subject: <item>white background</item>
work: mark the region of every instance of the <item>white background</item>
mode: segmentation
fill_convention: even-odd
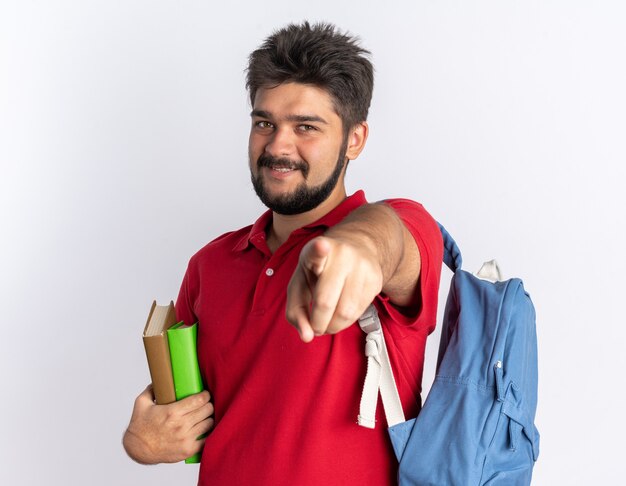
[[[620,1],[418,1],[397,3],[320,1],[304,3],[282,0],[273,2],[37,1],[0,2],[0,295],[3,311],[0,356],[0,482],[4,485],[150,485],[195,484],[198,467],[186,465],[137,466],[124,455],[120,442],[135,397],[150,380],[140,336],[151,301],[175,299],[189,256],[215,236],[253,221],[262,210],[249,184],[246,149],[250,113],[243,81],[247,55],[275,28],[293,20],[328,20],[359,35],[373,54],[377,78],[370,118],[371,135],[366,150],[347,172],[350,192],[363,187],[371,200],[405,196],[422,202],[455,236],[464,253],[466,269],[476,270],[484,260],[497,256],[508,276],[522,276],[537,308],[540,357],[540,399],[536,422],[543,437],[533,485],[624,484],[623,470],[624,292],[626,81],[626,9]],[[426,389],[431,381],[436,338],[431,341]]]

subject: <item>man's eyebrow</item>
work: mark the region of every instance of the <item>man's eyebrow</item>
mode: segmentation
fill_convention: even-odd
[[[268,118],[272,118],[272,117],[271,113],[261,110],[254,109],[250,114],[251,117]]]
[[[292,122],[299,122],[303,123],[310,122],[315,122],[325,124],[329,124],[326,120],[319,116],[315,115],[297,115],[293,114],[286,117],[286,120]],[[253,117],[272,119],[273,115],[269,112],[262,110],[255,109],[249,114]]]
[[[328,122],[324,119],[316,115],[290,115],[286,117],[288,121],[299,122],[305,123],[306,122],[316,122],[324,124],[328,124]]]

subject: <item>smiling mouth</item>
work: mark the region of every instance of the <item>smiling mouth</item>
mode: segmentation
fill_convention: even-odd
[[[268,154],[262,154],[257,161],[258,169],[265,168],[273,173],[276,177],[289,175],[297,171],[301,173],[304,178],[306,179],[308,175],[308,165],[305,161],[292,160],[285,158],[280,158],[271,156]]]
[[[271,171],[272,170],[279,172],[284,173],[296,170],[298,170],[299,169],[288,167],[271,167]]]

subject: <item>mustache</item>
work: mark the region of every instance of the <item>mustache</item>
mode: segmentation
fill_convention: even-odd
[[[257,161],[257,168],[266,167],[271,169],[274,168],[285,168],[293,170],[300,170],[305,178],[307,177],[309,170],[309,165],[307,162],[298,160],[294,161],[286,158],[278,158],[268,154],[261,154]]]

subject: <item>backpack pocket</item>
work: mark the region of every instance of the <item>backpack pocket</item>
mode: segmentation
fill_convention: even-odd
[[[530,484],[533,466],[539,455],[539,434],[533,422],[529,418],[519,394],[519,390],[514,384],[510,382],[503,402],[495,432],[489,448],[480,484],[487,486],[505,485],[510,486],[525,486]]]

